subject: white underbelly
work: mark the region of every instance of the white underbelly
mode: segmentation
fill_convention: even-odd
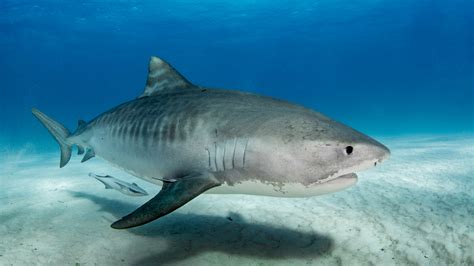
[[[357,177],[353,177],[341,178],[335,179],[325,183],[319,184],[314,184],[306,186],[300,183],[293,183],[277,184],[265,183],[258,180],[250,180],[234,184],[231,186],[225,184],[210,190],[206,193],[213,194],[243,194],[256,195],[280,197],[305,197],[322,195],[342,190],[353,186],[357,181]]]

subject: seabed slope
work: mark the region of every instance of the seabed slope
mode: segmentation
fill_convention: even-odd
[[[353,188],[337,193],[318,197],[293,199],[236,195],[202,195],[175,212],[150,224],[130,230],[115,230],[109,227],[110,223],[133,210],[149,197],[132,198],[111,190],[105,190],[102,184],[86,175],[90,172],[110,174],[122,179],[136,182],[150,193],[150,197],[158,192],[159,188],[125,174],[96,158],[81,165],[77,156],[63,169],[58,169],[59,153],[35,154],[26,151],[1,153],[0,176],[0,264],[95,265],[121,265],[174,264],[201,265],[216,264],[253,265],[356,264],[443,264],[474,265],[474,136],[418,136],[381,139],[392,151],[392,158],[376,168],[359,174],[359,183]]]

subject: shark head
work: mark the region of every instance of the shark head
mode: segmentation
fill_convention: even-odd
[[[310,187],[317,189],[323,189],[323,193],[335,192],[354,185],[357,181],[357,173],[379,165],[390,156],[390,152],[388,148],[379,142],[372,138],[349,127],[332,120],[328,125],[324,133],[326,137],[319,140],[306,140],[302,142],[305,152],[300,152],[295,154],[296,157],[301,156],[308,158],[306,162],[307,164],[305,168],[307,171],[303,173],[303,180],[310,183]]]
[[[388,148],[376,140],[341,123],[330,119],[319,113],[312,112],[305,115],[285,116],[269,122],[263,126],[266,132],[274,131],[268,139],[263,139],[256,145],[259,149],[254,156],[259,163],[272,165],[272,174],[282,173],[289,182],[303,184],[305,192],[288,192],[289,194],[302,195],[319,195],[338,191],[351,186],[356,183],[358,177],[356,173],[379,165],[391,155]]]

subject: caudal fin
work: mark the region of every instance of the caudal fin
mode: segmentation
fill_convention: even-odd
[[[60,166],[62,168],[69,162],[71,155],[72,149],[72,145],[68,143],[67,139],[70,134],[69,130],[62,125],[52,119],[34,107],[32,110],[33,115],[45,126],[60,146],[61,151]]]

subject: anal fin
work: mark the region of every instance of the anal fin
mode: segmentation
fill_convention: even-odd
[[[164,182],[161,191],[153,198],[137,209],[133,212],[112,224],[111,227],[117,229],[125,229],[145,224],[168,214],[177,209],[207,190],[220,185],[221,183],[210,173],[194,173],[180,178],[175,182]]]
[[[90,149],[88,149],[85,154],[82,160],[81,159],[81,163],[82,163],[94,157],[95,157],[95,153],[94,150]]]

